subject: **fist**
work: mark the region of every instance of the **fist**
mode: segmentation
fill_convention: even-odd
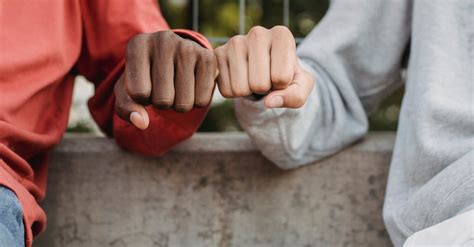
[[[140,129],[146,129],[149,124],[149,118],[144,106],[152,105],[156,108],[163,109],[173,109],[178,112],[188,112],[194,107],[205,107],[210,103],[215,83],[215,77],[217,69],[217,63],[213,52],[190,40],[185,39],[170,31],[161,31],[156,33],[135,35],[128,43],[126,53],[126,64],[124,73],[115,86],[116,103],[115,107],[118,115],[123,119],[130,122]]]
[[[217,79],[219,90],[224,97],[229,98],[248,96],[252,94],[266,95],[264,101],[265,106],[269,108],[281,107],[296,108],[303,106],[314,85],[314,80],[311,74],[302,69],[297,62],[295,41],[293,36],[289,29],[283,26],[276,26],[270,29],[257,26],[252,28],[247,35],[239,35],[232,38],[224,45],[215,50],[218,63],[219,75]]]

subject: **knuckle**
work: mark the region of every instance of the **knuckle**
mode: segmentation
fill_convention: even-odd
[[[227,90],[221,90],[220,92],[223,97],[226,98],[233,98],[233,95],[231,91]]]
[[[267,83],[250,83],[250,85],[249,85],[252,92],[257,93],[265,93],[269,92],[271,88],[271,84]]]
[[[219,47],[214,51],[215,57],[217,61],[218,66],[222,66],[226,63],[227,57],[227,52],[226,48],[222,47]]]
[[[124,114],[126,114],[128,110],[127,106],[126,104],[122,102],[116,101],[115,106],[115,110],[119,116],[124,117]]]
[[[149,37],[149,34],[143,33],[142,34],[138,34],[132,37],[128,42],[126,48],[127,53],[127,57],[136,53],[136,50],[141,49],[145,46],[147,45],[147,41]]]
[[[150,96],[150,93],[146,91],[132,91],[128,93],[130,94],[129,95],[134,101],[143,102],[147,101]]]
[[[172,99],[153,99],[152,102],[153,107],[160,109],[168,109],[172,107],[174,102],[174,100]]]
[[[286,73],[278,71],[272,71],[271,75],[271,79],[272,83],[278,86],[281,86],[288,85],[290,82],[291,84],[292,76],[290,73]]]
[[[233,90],[233,94],[238,97],[244,97],[250,95],[251,91],[244,88],[242,88],[238,87],[240,88],[236,88]]]
[[[298,108],[304,105],[304,104],[306,100],[305,95],[304,97],[303,93],[298,93],[294,95],[294,107]]]
[[[175,44],[174,37],[175,34],[171,31],[170,30],[166,30],[164,31],[159,31],[155,33],[152,34],[152,41],[154,45],[156,53],[159,48],[163,49],[167,49],[170,45]]]
[[[261,26],[257,26],[259,25],[252,27],[249,32],[249,34],[253,34],[257,35],[260,34],[265,34],[267,30],[267,29]]]
[[[225,98],[229,99],[234,98],[234,95],[232,93],[228,92],[221,92],[222,96]]]
[[[229,43],[229,48],[239,49],[245,46],[246,39],[244,35],[236,35],[229,40],[228,45]]]
[[[179,51],[182,56],[188,56],[193,54],[196,53],[196,47],[192,44],[188,42],[183,42],[179,47]]]
[[[225,98],[233,98],[233,94],[231,89],[226,87],[220,85],[222,84],[218,83],[218,86],[220,94]]]
[[[221,46],[219,47],[214,50],[214,54],[218,57],[224,57],[226,54],[226,46]]]
[[[215,65],[215,56],[210,52],[203,52],[200,56],[202,63],[206,66],[210,67]]]
[[[289,41],[287,42],[285,42],[286,46],[285,50],[286,49],[291,49],[291,50],[295,49],[296,45],[296,41],[295,43],[294,41],[294,37],[291,31],[285,26],[283,26],[279,25],[281,26],[276,26],[271,29],[272,36],[278,37],[281,40]],[[291,39],[293,42],[289,42]]]
[[[119,90],[124,90],[124,88],[122,84],[123,83],[119,83],[120,81],[117,83],[115,83],[114,88],[114,92],[116,93],[121,91]]]
[[[197,99],[195,103],[195,106],[201,108],[206,107],[210,102],[210,100],[208,99]]]
[[[189,112],[193,107],[193,105],[191,104],[176,104],[174,107],[175,111],[180,112]]]
[[[303,70],[305,75],[308,79],[309,80],[311,85],[314,85],[316,83],[316,79],[314,75],[311,73],[305,70]]]
[[[145,33],[141,33],[136,35],[131,38],[130,39],[128,43],[129,45],[134,46],[134,45],[137,46],[141,45],[147,41],[150,34]]]
[[[266,38],[267,34],[268,34],[268,30],[265,28],[260,26],[256,26],[252,28],[251,29],[248,34],[249,39],[256,41],[260,41]]]
[[[164,31],[159,31],[154,33],[154,37],[158,38],[162,39],[160,38],[168,39],[174,37],[175,33],[173,31],[169,30],[162,30]]]
[[[314,87],[316,83],[315,78],[311,75],[309,75],[308,78],[309,84],[309,88],[312,90]]]
[[[271,30],[273,33],[277,34],[281,34],[292,35],[292,34],[288,27],[281,25],[276,25],[278,26],[274,26]]]

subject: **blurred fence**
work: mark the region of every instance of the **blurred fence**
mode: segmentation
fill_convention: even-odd
[[[246,34],[246,0],[238,0],[239,4],[239,9],[238,13],[239,19],[239,34]],[[192,0],[192,29],[197,32],[199,32],[199,9],[200,7],[199,0]],[[290,20],[290,0],[283,0],[281,4],[282,4],[282,25],[289,26]],[[229,36],[219,37],[211,36],[207,36],[208,40],[213,43],[223,43],[227,42],[230,37]],[[295,37],[297,43],[301,42],[302,37]]]

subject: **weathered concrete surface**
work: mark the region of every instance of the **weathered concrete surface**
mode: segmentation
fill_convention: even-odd
[[[373,133],[360,143],[322,162],[291,171],[280,170],[260,155],[244,134],[199,134],[161,158],[145,158],[122,151],[109,139],[86,137],[67,137],[53,154],[50,167],[48,195],[43,205],[49,217],[47,231],[37,239],[34,246],[41,247],[109,246],[113,247],[182,246],[273,246],[391,246],[383,226],[381,213],[387,173],[394,137],[392,133]]]

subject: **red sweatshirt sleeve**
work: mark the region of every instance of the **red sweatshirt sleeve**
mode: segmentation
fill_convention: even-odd
[[[83,18],[83,47],[77,65],[79,72],[95,84],[95,95],[89,100],[88,105],[93,118],[107,135],[114,136],[119,145],[134,152],[150,155],[160,155],[176,144],[192,135],[200,125],[208,109],[194,109],[187,113],[178,113],[171,110],[161,110],[150,107],[146,107],[150,117],[150,124],[147,130],[140,130],[118,117],[114,110],[114,85],[123,72],[125,61],[124,62],[126,44],[130,38],[139,33],[149,33],[169,29],[159,10],[156,0],[91,0],[82,2],[81,6]],[[173,30],[180,35],[193,40],[208,48],[212,49],[208,41],[200,34],[185,30]]]

